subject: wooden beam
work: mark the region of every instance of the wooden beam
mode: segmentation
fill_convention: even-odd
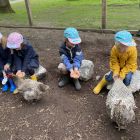
[[[61,28],[57,27],[59,28],[55,27],[56,28],[50,27],[36,26],[16,26],[12,25],[14,26],[10,25],[11,26],[0,25],[0,29],[3,28],[15,28],[16,29],[21,28],[25,29],[23,28],[28,29],[36,29],[51,30],[65,30],[65,28]],[[104,29],[95,29],[91,28],[87,29],[78,28],[78,31],[89,32],[101,33],[110,34],[114,34],[119,31],[121,30]],[[130,32],[134,35],[137,36],[139,34],[139,30],[127,30]]]
[[[107,4],[106,0],[102,0],[102,29],[106,29],[107,18],[106,14],[107,16]]]
[[[29,0],[25,0],[25,4],[27,12],[29,23],[30,26],[34,25],[33,24],[32,15],[30,5]]]

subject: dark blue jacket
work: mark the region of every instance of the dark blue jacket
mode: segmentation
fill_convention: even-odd
[[[63,62],[66,67],[68,71],[69,70],[70,72],[70,69],[77,68],[79,69],[81,65],[81,63],[83,59],[83,54],[79,45],[75,45],[75,47],[73,48],[69,48],[65,45],[67,44],[65,42],[60,48],[59,53],[60,53],[62,64]]]
[[[20,70],[24,72],[28,69],[28,66],[32,63],[30,62],[37,63],[37,66],[39,66],[39,62],[37,53],[35,51],[30,43],[25,39],[24,40],[23,44],[24,44],[21,50],[14,50],[14,54],[13,52],[14,58],[14,62],[15,68],[16,70]]]
[[[0,44],[0,71],[4,69],[4,65],[8,63],[9,64],[11,65],[12,63],[12,59],[11,52],[9,48],[4,48],[3,49],[2,44]]]

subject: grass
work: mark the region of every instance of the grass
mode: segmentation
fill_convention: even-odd
[[[101,26],[101,0],[32,0],[30,1],[33,15],[34,24],[38,26],[60,27],[73,26],[83,28],[100,28]],[[108,8],[107,12],[108,14],[107,18],[108,22],[107,26],[108,28],[117,29],[139,29],[140,23],[140,9],[138,6],[138,0],[107,0],[108,4]],[[7,25],[28,25],[28,23],[26,11],[24,2],[18,2],[20,3],[16,3],[12,4],[12,8],[14,9],[16,13],[14,14],[0,14],[0,24]]]

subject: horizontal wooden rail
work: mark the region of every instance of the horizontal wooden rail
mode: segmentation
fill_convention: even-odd
[[[23,28],[38,29],[42,29],[57,30],[64,30],[65,28],[50,27],[36,26],[11,26],[13,25],[9,26],[0,25],[0,28]],[[117,32],[118,31],[120,30],[106,29],[99,29],[85,28],[87,29],[80,28],[76,28],[80,31],[87,32],[89,31],[90,32],[102,33],[109,34],[113,34]],[[140,31],[138,30],[127,30],[130,32],[134,35],[140,35]]]

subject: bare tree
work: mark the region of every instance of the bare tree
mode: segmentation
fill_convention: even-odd
[[[14,13],[14,11],[11,7],[9,0],[0,0],[0,12],[7,13]]]

